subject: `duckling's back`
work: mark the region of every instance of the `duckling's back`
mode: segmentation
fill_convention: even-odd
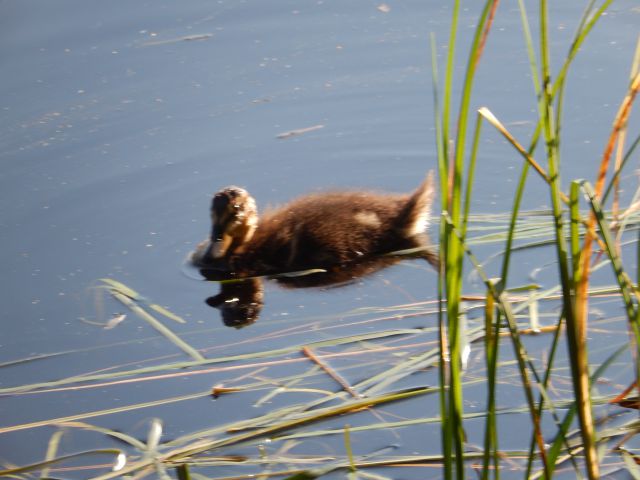
[[[331,192],[314,194],[302,197],[275,211],[267,212],[260,222],[252,240],[235,260],[235,266],[242,270],[263,273],[278,273],[315,268],[324,268],[347,263],[394,251],[426,246],[428,241],[425,231],[429,221],[430,209],[434,193],[433,178],[430,174],[420,187],[411,195],[392,195],[367,192]]]

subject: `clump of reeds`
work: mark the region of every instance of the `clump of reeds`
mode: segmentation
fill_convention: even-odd
[[[485,42],[490,33],[498,1],[488,0],[477,24],[467,61],[459,112],[455,122],[451,121],[453,70],[460,2],[455,0],[441,105],[439,91],[435,88],[438,155],[443,207],[440,235],[443,269],[440,285],[442,304],[440,317],[441,339],[440,353],[442,445],[446,478],[464,478],[466,444],[465,439],[462,379],[463,349],[463,327],[460,312],[464,260],[468,255],[486,284],[486,357],[488,377],[487,415],[482,478],[499,475],[501,461],[495,420],[498,349],[496,340],[502,325],[506,323],[514,349],[529,410],[533,434],[526,477],[532,473],[534,461],[541,466],[543,477],[551,478],[561,451],[569,451],[568,427],[577,411],[583,462],[575,462],[577,473],[584,467],[588,478],[599,478],[598,444],[604,440],[598,434],[592,410],[590,367],[587,349],[590,270],[594,261],[604,261],[592,254],[595,241],[601,255],[612,265],[631,333],[629,342],[636,359],[640,336],[637,287],[623,266],[614,231],[621,226],[620,220],[635,211],[635,205],[623,211],[614,198],[612,217],[607,218],[604,209],[640,137],[625,151],[626,127],[633,102],[640,87],[637,60],[634,64],[628,91],[613,122],[609,138],[596,171],[597,158],[593,157],[595,188],[586,180],[562,182],[560,176],[560,152],[563,103],[568,70],[585,39],[611,2],[589,2],[559,71],[553,76],[551,70],[547,1],[541,0],[538,5],[539,28],[536,42],[532,36],[524,1],[519,2],[523,30],[529,55],[534,91],[531,99],[537,103],[538,116],[529,146],[525,148],[487,107],[480,108],[476,115],[471,148],[467,147],[467,133],[471,120],[471,91]],[[520,338],[507,292],[514,236],[517,228],[523,192],[531,167],[548,186],[562,304],[557,321],[557,332],[565,327],[575,404],[562,420],[549,408],[547,386],[553,371],[552,358],[545,372],[537,372]],[[487,122],[503,134],[523,159],[520,177],[514,196],[510,225],[505,243],[501,273],[497,280],[488,279],[467,244],[467,225],[482,122]],[[552,415],[558,427],[552,447],[547,446],[548,436],[542,433],[541,420],[542,415]],[[535,161],[532,155],[541,143],[546,165]],[[580,196],[586,197],[587,214],[580,210]],[[616,166],[610,168],[611,158],[617,146]],[[554,353],[560,336],[556,335],[550,350]]]

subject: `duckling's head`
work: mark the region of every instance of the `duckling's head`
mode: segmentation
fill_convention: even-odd
[[[258,223],[258,216],[255,201],[244,188],[233,186],[225,188],[214,195],[211,206],[211,212],[212,228],[210,242],[210,255],[215,259],[220,259],[232,253],[245,244],[252,238]]]

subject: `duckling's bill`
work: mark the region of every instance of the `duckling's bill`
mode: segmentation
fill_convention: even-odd
[[[214,224],[210,241],[211,243],[208,253],[215,259],[223,258],[229,249],[233,241],[233,237],[224,231],[223,227],[217,224]]]

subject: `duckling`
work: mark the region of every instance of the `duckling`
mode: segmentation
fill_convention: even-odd
[[[433,176],[431,172],[414,193],[408,195],[384,194],[362,191],[352,191],[317,193],[301,197],[278,209],[270,211],[259,219],[255,201],[245,189],[235,186],[226,187],[214,195],[211,205],[212,228],[210,238],[199,244],[191,257],[192,263],[198,267],[222,270],[241,276],[267,275],[318,268],[328,269],[366,260],[400,250],[419,249],[417,255],[425,259],[437,269],[439,265],[438,255],[430,247],[426,229],[429,223],[431,206],[435,190]]]

